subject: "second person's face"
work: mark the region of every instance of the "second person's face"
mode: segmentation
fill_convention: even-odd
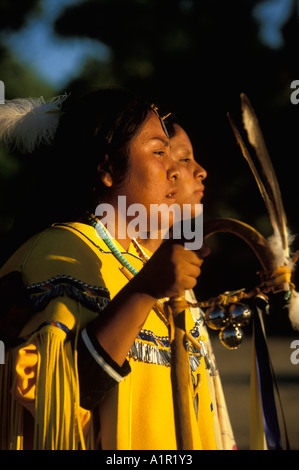
[[[181,207],[185,204],[195,205],[201,203],[204,193],[204,188],[203,181],[207,175],[206,171],[194,160],[193,147],[187,134],[179,125],[175,124],[175,135],[170,140],[170,151],[171,157],[179,167],[180,175],[177,181],[177,187],[178,191],[176,195],[176,201]]]

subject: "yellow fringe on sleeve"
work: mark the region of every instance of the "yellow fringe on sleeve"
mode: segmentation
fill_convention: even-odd
[[[37,361],[34,420],[34,434],[32,446],[33,450],[82,450],[94,448],[92,419],[90,411],[80,408],[76,350],[70,341],[65,341],[67,335],[61,330],[51,326],[43,329],[31,338],[37,349]],[[14,449],[19,450],[23,448],[23,406],[12,395],[11,391],[16,390],[16,377],[10,387],[9,380],[12,374],[17,358],[13,357],[9,364],[2,365],[1,389],[5,396],[1,397],[3,405],[2,413],[7,413],[1,419],[2,425],[0,442],[3,449]],[[15,356],[17,352],[9,354]]]

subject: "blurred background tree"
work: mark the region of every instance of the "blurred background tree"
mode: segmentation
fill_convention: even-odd
[[[0,78],[5,82],[7,98],[22,96],[50,95],[66,91],[82,94],[96,87],[115,85],[123,86],[145,95],[180,116],[191,136],[198,160],[208,171],[204,204],[204,218],[234,217],[250,224],[266,236],[272,232],[264,205],[253,178],[236,144],[226,116],[229,111],[241,130],[240,93],[245,91],[256,110],[280,184],[290,227],[294,233],[299,233],[297,177],[297,129],[299,108],[290,103],[290,83],[299,77],[297,57],[298,31],[298,0],[285,0],[278,24],[272,24],[271,32],[276,34],[277,41],[271,45],[266,43],[261,33],[263,26],[261,8],[278,6],[282,0],[211,0],[207,2],[192,0],[69,0],[52,21],[52,27],[57,41],[62,45],[69,39],[80,41],[90,40],[105,47],[105,54],[94,54],[73,71],[71,78],[65,76],[56,87],[23,63],[4,47],[0,49]],[[227,289],[243,287],[256,280],[255,273],[258,268],[249,249],[231,236],[222,236],[212,241],[213,252],[206,264],[207,274],[200,279],[199,295],[206,297]],[[1,202],[6,201],[0,212],[3,233],[7,232],[14,214],[14,205],[20,200],[12,196],[22,174],[20,161],[0,153]],[[35,0],[18,3],[18,11],[9,0],[0,3],[0,27],[3,31],[20,29],[31,15],[37,15],[47,2]],[[67,49],[63,58],[53,66],[58,70],[68,55]]]
[[[41,81],[34,71],[28,66],[23,65],[2,40],[0,43],[0,79],[5,83],[5,98],[11,98],[31,96],[50,95],[53,93],[53,87]],[[13,222],[15,213],[20,202],[19,195],[17,189],[22,178],[22,172],[23,162],[18,159],[13,154],[8,155],[2,145],[0,148],[0,243],[3,237],[9,230]],[[27,16],[39,10],[40,6],[39,0],[25,0],[17,6],[8,0],[3,0],[0,4],[0,38],[4,39],[5,35],[10,34],[19,30],[25,26]]]

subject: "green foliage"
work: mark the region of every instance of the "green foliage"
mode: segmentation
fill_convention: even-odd
[[[25,66],[20,64],[13,54],[0,44],[0,79],[5,83],[5,98],[10,99],[19,97],[34,96],[52,96],[55,91],[53,88],[46,84],[37,76],[35,71]],[[8,232],[14,219],[15,212],[16,212],[21,195],[19,189],[22,176],[23,162],[13,154],[8,152],[2,145],[0,148],[0,237]],[[4,35],[5,31],[17,30],[25,25],[26,21],[27,15],[36,11],[40,6],[39,0],[26,0],[19,2],[16,8],[16,3],[8,0],[2,0],[0,4],[0,29]]]

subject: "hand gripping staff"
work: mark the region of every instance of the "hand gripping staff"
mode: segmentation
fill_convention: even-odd
[[[298,259],[298,252],[290,257],[290,247],[292,240],[287,227],[287,221],[277,179],[254,111],[247,97],[242,93],[241,98],[243,121],[250,143],[254,149],[259,164],[261,175],[257,169],[231,116],[228,114],[230,124],[243,156],[249,165],[265,203],[274,234],[266,240],[259,232],[247,224],[238,220],[228,218],[211,221],[204,224],[204,240],[216,233],[225,232],[238,236],[248,244],[257,258],[262,268],[260,284],[248,292],[243,289],[223,293],[216,297],[196,304],[191,304],[182,297],[170,299],[167,304],[171,333],[172,376],[174,405],[176,417],[178,449],[193,449],[186,388],[190,376],[188,354],[186,346],[187,339],[200,350],[201,346],[185,330],[185,309],[189,306],[198,306],[205,310],[205,322],[208,327],[219,331],[219,337],[222,344],[229,349],[235,349],[240,345],[243,335],[241,327],[249,323],[252,310],[253,330],[250,419],[250,446],[252,450],[289,448],[286,426],[274,373],[269,354],[265,329],[262,314],[270,312],[269,295],[280,302],[283,298],[283,306],[288,308],[290,321],[294,329],[299,329],[299,296],[292,281],[295,264]],[[279,405],[282,425],[279,421],[277,410]],[[282,442],[281,431],[284,435],[284,445]],[[251,302],[251,308],[247,307],[247,302]]]

